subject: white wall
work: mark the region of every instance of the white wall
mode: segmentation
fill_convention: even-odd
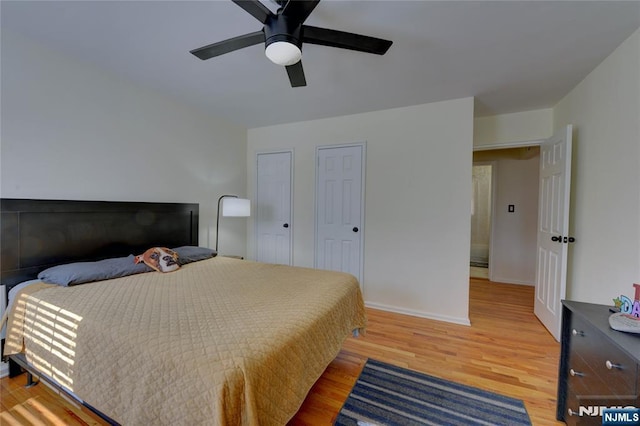
[[[526,159],[500,158],[496,163],[496,187],[494,219],[495,224],[491,265],[491,280],[498,282],[531,285],[535,285],[536,275],[538,199],[539,164],[539,156]],[[514,205],[515,212],[508,212],[508,205]]]
[[[632,283],[640,281],[640,29],[622,44],[557,105],[553,112],[555,129],[570,123],[574,125],[574,144],[571,221],[573,234],[577,240],[570,253],[570,274],[567,293],[571,299],[595,303],[610,304],[612,299],[621,294],[634,296]]]
[[[246,188],[246,129],[209,116],[87,64],[73,60],[3,30],[1,51],[2,121],[0,154],[1,196],[7,198],[32,198],[177,202],[194,202],[200,204],[200,245],[213,247],[215,240],[215,207],[218,196],[228,192],[243,195]],[[243,255],[246,247],[246,221],[229,219],[221,224],[220,250]]]
[[[292,224],[295,266],[314,266],[314,228],[315,146],[366,141],[366,181],[364,239],[364,296],[369,305],[460,323],[468,324],[468,274],[470,227],[471,167],[473,127],[473,99],[468,98],[450,101],[334,118],[252,129],[248,133],[248,194],[255,194],[255,156],[258,151],[294,148],[294,212]],[[255,245],[252,218],[248,227],[249,256],[254,256]]]
[[[474,149],[483,148],[498,144],[506,144],[524,141],[530,141],[548,138],[552,135],[553,123],[553,109],[544,109],[505,114],[483,117],[477,117],[474,121]]]

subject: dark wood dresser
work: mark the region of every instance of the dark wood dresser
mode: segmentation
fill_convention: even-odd
[[[625,333],[613,330],[609,327],[608,318],[610,314],[609,306],[571,301],[563,301],[561,351],[559,371],[557,409],[556,417],[570,425],[602,425],[601,413],[594,414],[599,407],[626,406],[640,407],[640,335]]]

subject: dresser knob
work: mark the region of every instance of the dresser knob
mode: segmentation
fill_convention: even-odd
[[[622,369],[622,365],[613,363],[609,360],[608,359],[605,363],[606,368],[610,370],[614,368],[617,369]]]
[[[576,377],[576,376],[580,377],[584,376],[584,373],[578,372],[573,369],[570,369],[569,373],[571,374],[569,375]]]
[[[576,336],[580,336],[582,337],[584,336],[584,332],[583,331],[579,331],[575,329],[572,329],[572,335]]]

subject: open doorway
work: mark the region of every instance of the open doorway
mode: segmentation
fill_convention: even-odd
[[[475,278],[484,278],[497,282],[535,286],[536,271],[539,163],[539,145],[480,151],[475,151],[473,155],[473,177],[470,254],[470,277]]]

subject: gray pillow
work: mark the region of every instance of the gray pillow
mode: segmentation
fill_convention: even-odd
[[[178,263],[182,265],[197,261],[208,259],[216,256],[217,252],[214,250],[209,248],[193,246],[182,246],[172,249],[179,255]]]
[[[135,264],[135,256],[129,255],[128,257],[114,258],[93,262],[79,262],[54,266],[43,271],[38,274],[38,278],[46,283],[55,284],[63,286],[70,286],[97,281],[115,278],[152,271],[152,269],[143,263]]]

